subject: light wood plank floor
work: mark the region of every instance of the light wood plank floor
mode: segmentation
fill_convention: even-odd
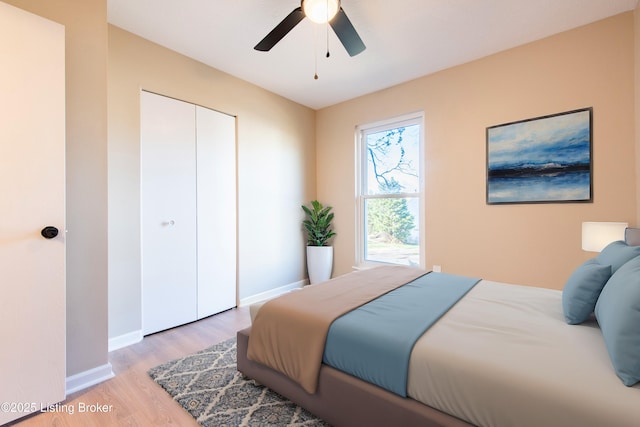
[[[247,327],[250,323],[249,308],[239,308],[230,310],[190,324],[145,337],[142,342],[111,352],[108,357],[116,376],[110,380],[69,396],[61,407],[73,408],[74,413],[62,412],[52,412],[36,414],[9,425],[22,427],[105,426],[198,426],[194,419],[182,408],[148,376],[147,370],[162,363],[188,355],[235,336],[237,330]],[[97,404],[108,410],[104,413],[80,413],[81,407]]]

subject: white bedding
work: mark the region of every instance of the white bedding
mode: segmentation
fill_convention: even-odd
[[[616,375],[607,352],[601,332],[595,320],[579,325],[567,325],[562,314],[562,291],[500,283],[482,280],[460,301],[418,340],[412,352],[409,369],[408,396],[427,405],[482,427],[605,427],[640,427],[640,384],[627,388]],[[261,306],[263,302],[251,306],[252,321]]]
[[[409,370],[408,396],[479,426],[515,426],[519,427],[562,426],[621,426],[640,427],[640,384],[626,388],[615,374],[600,331],[595,320],[581,325],[567,325],[562,314],[562,291],[482,281],[418,340],[412,353]]]

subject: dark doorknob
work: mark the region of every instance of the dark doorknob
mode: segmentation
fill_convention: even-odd
[[[55,238],[58,234],[59,230],[55,227],[51,226],[46,226],[41,230],[41,234],[44,238],[49,239]]]

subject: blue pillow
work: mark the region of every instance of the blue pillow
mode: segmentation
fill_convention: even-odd
[[[607,265],[611,265],[611,274],[615,273],[618,269],[628,261],[640,255],[640,246],[629,246],[623,241],[615,241],[606,246],[598,255],[596,259],[600,264]]]
[[[640,381],[640,257],[636,257],[624,265],[612,275],[602,291],[596,305],[595,314],[600,326],[608,352],[617,375],[626,386],[631,386]]]
[[[579,324],[587,320],[594,311],[599,296],[605,284],[611,276],[611,266],[601,264],[594,259],[584,262],[573,272],[567,281],[563,290],[562,297],[563,310],[566,322],[569,324]]]

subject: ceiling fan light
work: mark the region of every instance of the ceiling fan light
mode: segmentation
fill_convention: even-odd
[[[340,0],[302,0],[302,8],[305,15],[307,17],[313,22],[322,24],[332,20],[338,11],[340,6]]]

